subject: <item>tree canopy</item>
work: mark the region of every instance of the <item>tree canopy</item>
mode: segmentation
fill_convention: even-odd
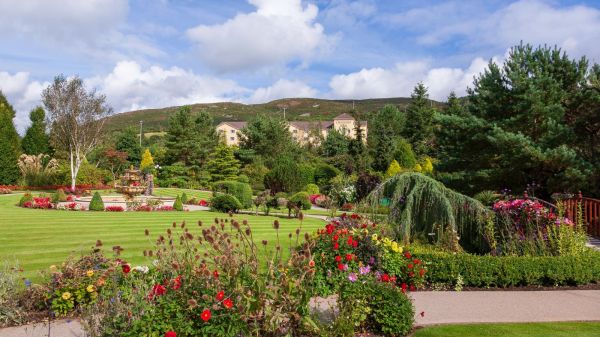
[[[42,154],[50,154],[50,140],[46,130],[45,112],[43,108],[38,106],[30,112],[29,117],[31,121],[31,124],[27,130],[23,139],[22,140],[22,148],[24,153],[33,155]]]
[[[15,111],[1,91],[0,92],[0,184],[7,185],[15,184],[19,177],[19,170],[17,163],[20,153],[20,146],[19,137],[14,125],[13,120],[15,116]]]

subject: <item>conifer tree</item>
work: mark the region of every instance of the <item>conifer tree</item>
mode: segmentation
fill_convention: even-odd
[[[8,102],[6,98],[0,90],[0,185],[8,185],[15,184],[19,177],[19,170],[17,164],[20,153],[19,137],[14,125],[13,120],[15,116],[15,112],[13,108]]]
[[[402,169],[399,164],[396,160],[392,160],[392,161],[386,171],[385,176],[388,178],[394,176],[399,173],[400,173]]]
[[[116,150],[127,153],[127,159],[129,163],[136,166],[140,163],[141,159],[141,148],[139,142],[139,136],[135,129],[128,127],[118,136],[115,146]]]
[[[142,156],[142,157],[140,165],[140,170],[143,172],[148,173],[152,171],[154,167],[154,163],[152,155],[147,147]]]
[[[387,105],[375,114],[369,123],[368,145],[373,161],[372,165],[374,169],[381,172],[385,171],[394,158],[394,154],[396,150],[396,146],[406,123],[406,115],[398,110],[398,108],[392,105]]]
[[[419,157],[427,154],[431,152],[431,146],[433,145],[434,133],[434,116],[435,110],[432,106],[427,90],[423,83],[419,83],[415,88],[411,96],[412,99],[407,108],[407,117],[405,131],[406,138],[410,142],[415,153]]]
[[[30,112],[31,126],[28,128],[22,141],[23,152],[30,155],[45,154],[49,154],[50,150],[50,140],[48,134],[46,133],[45,110],[41,107],[37,107]]]
[[[211,176],[211,181],[229,180],[234,179],[239,175],[240,164],[234,155],[233,148],[221,142],[215,149],[210,156],[206,167]]]

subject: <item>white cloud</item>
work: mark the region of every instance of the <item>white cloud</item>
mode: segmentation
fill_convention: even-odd
[[[86,85],[96,88],[105,95],[115,110],[120,112],[146,108],[154,108],[188,104],[230,100],[248,91],[241,87],[234,81],[221,79],[209,76],[198,75],[192,72],[177,67],[165,68],[158,66],[152,66],[146,69],[136,62],[132,61],[122,61],[117,63],[112,72],[106,75],[94,77],[86,80]]]
[[[0,72],[0,89],[7,98],[10,104],[12,105],[16,112],[16,116],[14,121],[18,131],[23,132],[29,123],[29,111],[34,107],[40,104],[41,91],[50,83],[46,82],[42,83],[29,78],[30,74],[26,72],[18,72],[11,75],[9,72]]]
[[[291,81],[289,80],[281,79],[270,86],[257,88],[245,101],[252,103],[263,103],[282,98],[288,98],[317,97],[317,91],[304,83],[299,81]]]
[[[250,13],[241,13],[221,24],[209,26],[201,25],[188,30],[187,34],[189,38],[199,44],[201,58],[211,67],[220,71],[228,71],[256,69],[266,66],[282,64],[292,61],[300,61],[305,62],[330,43],[320,24],[315,22],[319,9],[313,4],[303,5],[301,0],[248,0],[257,10]]]
[[[353,1],[341,0],[332,0],[327,7],[322,13],[323,19],[327,26],[328,27],[338,27],[346,29],[351,29],[365,20],[376,14],[377,10],[376,3],[372,0],[357,0]]]
[[[427,62],[421,61],[398,63],[393,68],[375,68],[363,69],[357,72],[333,76],[329,84],[331,92],[327,95],[336,98],[371,98],[394,97],[409,97],[417,83],[423,82],[429,89],[430,98],[438,100],[445,100],[448,94],[453,91],[460,95],[465,94],[467,86],[471,84],[474,76],[482,72],[487,65],[486,61],[481,58],[475,58],[467,69],[442,67],[434,68]]]

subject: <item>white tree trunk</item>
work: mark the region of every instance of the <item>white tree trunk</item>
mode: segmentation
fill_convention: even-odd
[[[74,163],[73,152],[71,148],[70,153],[70,164],[71,182],[71,191],[75,191],[76,180],[76,176],[74,168]]]

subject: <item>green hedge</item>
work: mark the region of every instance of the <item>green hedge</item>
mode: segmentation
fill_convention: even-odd
[[[252,190],[251,186],[247,183],[237,181],[229,180],[225,180],[223,181],[218,181],[213,184],[213,190],[216,192],[221,192],[229,194],[235,197],[241,204],[243,208],[248,208],[252,207]]]
[[[306,192],[299,192],[290,197],[289,201],[299,208],[303,210],[310,210],[312,205],[311,204],[309,194]]]
[[[89,204],[89,210],[92,211],[104,211],[105,207],[102,199],[99,193],[100,192],[95,192]]]
[[[460,253],[455,254],[443,252],[430,252],[413,254],[425,262],[428,269],[425,280],[429,283],[442,283],[452,285],[456,284],[459,274],[462,278],[462,285],[472,287],[497,287],[526,286],[554,286],[579,285],[600,282],[600,252],[590,251],[580,256],[551,256],[547,257],[511,256],[496,257],[487,255],[483,256]]]
[[[236,212],[243,207],[242,206],[238,199],[234,196],[227,194],[220,194],[212,197],[210,202],[211,210],[221,212]]]

